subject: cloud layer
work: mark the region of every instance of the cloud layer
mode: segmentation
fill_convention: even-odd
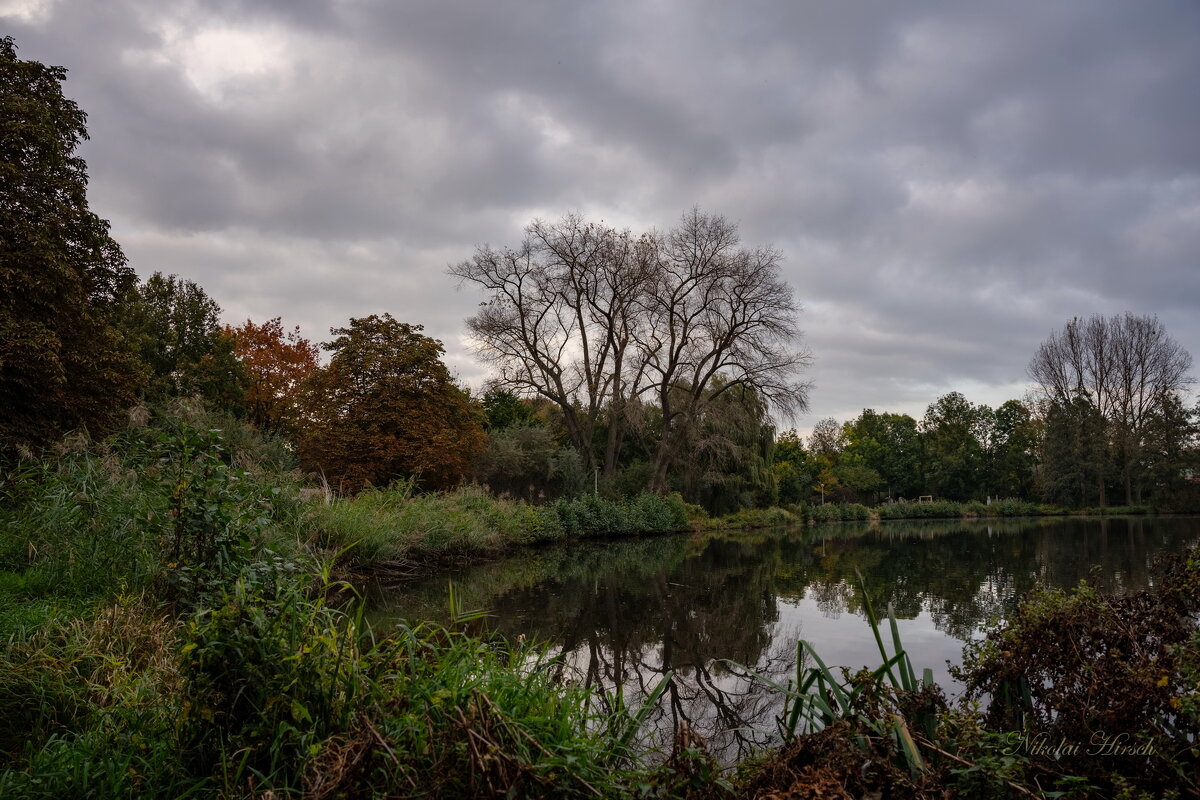
[[[485,376],[464,347],[462,322],[480,298],[457,290],[444,269],[483,244],[515,244],[529,219],[574,210],[636,229],[667,227],[692,204],[738,221],[747,244],[771,244],[785,252],[787,276],[806,309],[803,324],[816,357],[811,417],[852,417],[864,407],[916,413],[946,390],[994,405],[1023,392],[1026,364],[1040,340],[1075,315],[1128,311],[1158,314],[1174,337],[1200,358],[1200,6],[1189,0],[1144,4],[1018,1],[1003,3],[650,2],[593,4],[389,2],[383,0],[162,2],[151,0],[6,0],[0,7],[1,32],[15,37],[22,56],[70,68],[67,90],[89,114],[92,200],[142,275],[161,269],[198,280],[224,308],[229,321],[280,315],[316,340],[351,317],[387,311],[443,340],[458,374],[477,386]]]

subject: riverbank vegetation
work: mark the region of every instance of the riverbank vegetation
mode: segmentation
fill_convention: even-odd
[[[837,503],[819,504],[802,509],[804,517],[811,522],[823,522],[875,520],[950,519],[1055,516],[1134,516],[1154,513],[1156,509],[1150,506],[1067,507],[1008,498],[983,502],[926,501],[886,503],[871,508],[857,503]]]

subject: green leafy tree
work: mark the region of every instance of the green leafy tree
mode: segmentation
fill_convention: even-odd
[[[510,425],[490,433],[487,445],[475,464],[474,477],[496,493],[507,494],[527,500],[539,500],[578,494],[585,483],[581,461],[574,449],[558,444],[549,428],[538,425]]]
[[[383,486],[399,478],[416,478],[426,488],[443,489],[456,485],[467,475],[486,444],[483,409],[455,384],[441,359],[444,351],[441,342],[421,334],[422,326],[401,323],[386,314],[351,320],[348,327],[330,330],[336,338],[322,346],[331,354],[330,364],[315,373],[309,384],[309,425],[301,439],[301,462],[308,469],[322,472],[340,492],[353,492],[370,485]]]
[[[808,440],[808,448],[814,469],[814,480],[812,491],[821,493],[823,499],[828,498],[836,501],[849,500],[849,491],[841,484],[841,477],[837,469],[841,462],[842,454],[848,444],[846,438],[844,426],[835,419],[827,418],[818,421],[814,426]]]
[[[1149,499],[1155,504],[1174,510],[1200,510],[1200,485],[1196,482],[1200,472],[1200,406],[1188,408],[1177,395],[1171,395],[1163,400],[1158,410],[1147,423],[1139,472],[1144,475],[1150,487]]]
[[[789,429],[778,436],[775,442],[772,467],[778,489],[779,503],[787,505],[797,504],[808,500],[816,473],[811,459],[805,450],[803,442],[795,429]]]
[[[922,430],[925,443],[926,483],[930,493],[949,500],[964,501],[974,499],[981,493],[984,462],[982,437],[990,410],[985,406],[973,406],[961,393],[951,392],[941,397],[929,406],[922,422]]]
[[[220,306],[195,282],[155,272],[150,278],[130,290],[121,302],[121,326],[128,341],[136,347],[146,372],[145,399],[153,403],[177,397],[199,397],[210,409],[243,412],[249,380],[245,367],[236,356],[234,335],[220,323]]]
[[[134,361],[111,322],[114,300],[136,280],[116,242],[108,234],[108,224],[88,208],[86,162],[74,152],[87,137],[85,113],[61,92],[66,69],[19,59],[12,38],[0,38],[0,409],[0,452],[40,446],[76,427],[98,431],[114,426],[134,399],[138,375]]]
[[[766,507],[778,502],[777,488],[771,467],[774,431],[764,400],[751,387],[739,385],[727,391],[723,380],[718,379],[713,386],[714,397],[706,401],[706,412],[686,428],[676,428],[683,435],[679,444],[683,456],[672,469],[672,486],[680,490],[686,500],[703,505],[710,513],[723,514],[750,507]]]
[[[990,495],[996,497],[1030,498],[1034,496],[1040,426],[1027,406],[1016,400],[1009,400],[1002,404],[989,416],[986,440],[986,484]]]
[[[916,420],[906,414],[878,413],[871,409],[865,409],[859,418],[843,426],[846,443],[842,461],[857,467],[868,468],[878,477],[873,482],[868,472],[855,479],[864,488],[873,484],[872,493],[882,493],[888,497],[912,497],[920,492],[921,448],[920,436]]]
[[[502,430],[514,426],[527,426],[536,424],[538,414],[534,403],[527,399],[520,398],[513,391],[493,387],[482,396],[482,404],[486,414],[486,427],[489,432]]]
[[[1041,494],[1046,501],[1074,506],[1086,506],[1104,503],[1104,486],[1109,477],[1108,468],[1106,420],[1087,392],[1082,390],[1066,401],[1052,401],[1044,414],[1045,431],[1042,443],[1041,464],[1039,484]]]

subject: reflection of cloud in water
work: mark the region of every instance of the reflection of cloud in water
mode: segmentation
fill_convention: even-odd
[[[884,663],[865,616],[854,614],[851,620],[841,620],[827,615],[819,600],[806,599],[779,601],[781,624],[803,631],[803,638],[811,644],[829,668],[846,667],[855,670],[864,667],[874,669]],[[939,630],[932,615],[923,611],[913,619],[897,619],[897,625],[902,645],[908,653],[918,676],[925,667],[933,669],[936,682],[949,689],[954,685],[947,670],[946,661],[957,664],[961,661],[963,642]],[[890,631],[885,623],[882,633],[890,657],[893,653]]]

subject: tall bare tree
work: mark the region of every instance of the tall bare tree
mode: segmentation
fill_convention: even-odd
[[[678,226],[661,239],[651,290],[642,297],[645,325],[638,329],[638,341],[648,380],[646,390],[654,393],[662,414],[662,426],[656,450],[651,489],[666,489],[669,470],[679,454],[688,429],[698,423],[707,407],[725,393],[745,386],[787,417],[806,407],[808,385],[798,377],[812,357],[801,345],[797,321],[799,308],[780,274],[781,253],[771,248],[747,249],[739,247],[738,228],[723,217],[704,213],[695,208],[683,215]]]
[[[611,417],[603,463],[607,474],[615,467],[623,428],[623,411],[639,379],[629,357],[636,298],[644,291],[652,263],[645,242],[635,239],[630,232],[588,222],[577,215],[569,215],[554,224],[536,220],[526,227],[524,240],[518,249],[479,248],[472,258],[449,269],[460,280],[475,283],[491,296],[467,323],[481,358],[498,369],[497,384],[518,392],[543,396],[560,408],[569,437],[589,470],[596,462],[594,441],[597,425],[606,409]]]
[[[479,356],[498,370],[497,383],[518,392],[546,397],[561,409],[568,435],[589,468],[597,463],[595,439],[600,422],[608,423],[602,463],[607,474],[614,470],[630,420],[652,399],[658,408],[652,489],[665,490],[668,473],[707,407],[725,393],[744,386],[785,414],[804,407],[808,386],[797,377],[810,358],[799,342],[798,309],[789,287],[781,280],[777,250],[740,248],[736,227],[721,217],[692,210],[666,236],[652,231],[639,236],[569,215],[554,224],[536,220],[527,227],[522,245],[515,249],[479,248],[471,259],[450,268],[450,273],[483,289],[489,297],[468,323]]]
[[[1044,400],[1064,406],[1083,398],[1092,404],[1104,421],[1113,447],[1120,456],[1120,469],[1126,503],[1131,504],[1141,497],[1138,467],[1149,423],[1164,407],[1167,401],[1190,384],[1191,355],[1168,335],[1157,317],[1127,314],[1115,316],[1094,315],[1085,320],[1075,319],[1042,343],[1029,366],[1029,374],[1037,383]],[[1102,506],[1105,501],[1104,470],[1099,470],[1099,495]]]

